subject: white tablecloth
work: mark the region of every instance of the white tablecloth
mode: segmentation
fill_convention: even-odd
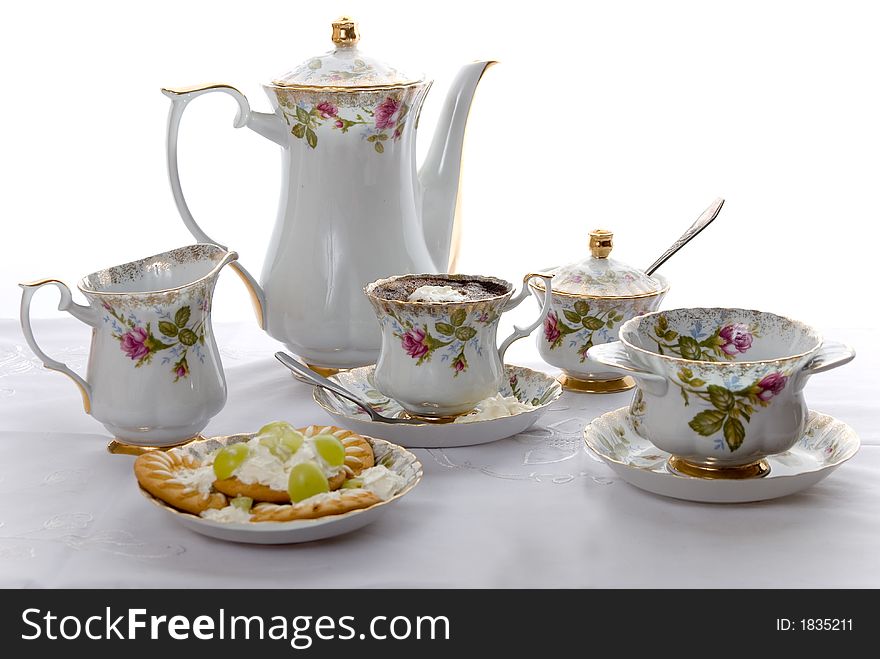
[[[22,340],[16,321],[0,321],[0,586],[83,587],[706,587],[880,587],[880,406],[875,378],[880,370],[880,331],[828,331],[827,336],[853,343],[860,354],[852,365],[812,378],[806,392],[811,407],[846,421],[860,434],[863,445],[856,457],[814,488],[786,499],[743,505],[711,505],[677,501],[648,494],[626,484],[582,449],[582,429],[592,417],[628,403],[629,394],[591,396],[566,393],[531,432],[479,447],[415,451],[426,467],[423,482],[375,523],[349,535],[305,545],[265,547],[225,543],[188,532],[138,494],[131,468],[133,458],[106,453],[107,431],[82,411],[79,394],[64,376],[44,370]],[[299,424],[330,420],[311,400],[311,389],[297,382],[271,357],[278,345],[250,325],[218,325],[216,332],[230,387],[227,406],[208,426],[205,435],[255,430],[266,421],[281,418]],[[46,351],[82,371],[86,363],[88,332],[74,320],[37,321],[36,332]],[[542,369],[533,348],[522,341],[510,361]]]

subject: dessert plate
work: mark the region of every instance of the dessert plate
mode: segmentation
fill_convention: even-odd
[[[322,389],[315,388],[313,399],[341,426],[363,435],[379,436],[408,448],[447,448],[487,443],[518,434],[531,427],[561,395],[562,387],[556,379],[544,373],[519,366],[505,365],[505,377],[500,392],[504,396],[514,395],[519,401],[535,405],[534,409],[513,414],[496,419],[461,423],[446,423],[390,424],[372,421],[365,412],[352,403]],[[373,381],[374,365],[341,372],[329,378],[366,401],[371,401],[375,409],[384,415],[392,417],[405,412],[398,402],[378,392]]]
[[[382,464],[405,479],[406,484],[391,498],[368,507],[337,515],[330,515],[318,518],[285,522],[218,522],[178,510],[140,488],[141,494],[152,503],[191,530],[206,536],[234,542],[257,544],[286,544],[307,542],[342,535],[371,523],[387,511],[389,507],[415,487],[422,478],[422,465],[414,454],[385,440],[364,437],[372,446],[377,464]],[[200,459],[212,451],[228,444],[245,441],[251,438],[253,434],[242,434],[197,440],[174,450],[187,452]]]
[[[861,442],[853,429],[835,418],[811,410],[802,436],[790,451],[766,457],[771,470],[765,477],[736,480],[708,479],[680,474],[670,469],[667,463],[670,454],[660,450],[636,433],[632,425],[628,406],[599,416],[585,428],[584,435],[587,448],[609,465],[622,479],[638,488],[669,497],[699,502],[722,503],[740,503],[778,498],[801,491],[819,482],[858,451]]]

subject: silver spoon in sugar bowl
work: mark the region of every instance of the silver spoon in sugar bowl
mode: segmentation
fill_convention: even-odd
[[[721,198],[717,198],[683,234],[653,263],[644,271],[649,277],[663,264],[696,236],[712,222],[713,222],[720,212],[725,200]]]

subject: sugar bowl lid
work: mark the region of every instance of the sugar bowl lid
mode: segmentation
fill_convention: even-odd
[[[630,297],[648,295],[661,292],[665,286],[664,282],[654,277],[649,276],[643,271],[608,257],[613,249],[613,232],[606,230],[591,230],[589,244],[591,256],[585,260],[553,269],[553,292],[591,297]]]
[[[353,19],[343,16],[332,23],[332,40],[335,46],[334,50],[308,59],[290,71],[272,81],[273,86],[296,89],[330,88],[337,90],[355,90],[406,86],[424,81],[424,76],[410,76],[379,60],[365,55],[358,49],[359,33],[357,24]]]

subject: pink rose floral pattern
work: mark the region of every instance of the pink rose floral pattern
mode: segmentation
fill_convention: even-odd
[[[706,385],[705,381],[696,377],[690,368],[681,368],[677,375],[680,382],[675,383],[680,389],[686,406],[689,406],[692,396],[709,404],[710,408],[696,414],[689,423],[690,428],[705,438],[722,431],[724,442],[732,453],[741,446],[746,436],[746,427],[743,422],[749,423],[753,414],[770,405],[773,398],[781,394],[788,382],[788,376],[778,371],[773,372],[747,386],[737,389],[732,389],[718,385]]]
[[[415,326],[398,318],[394,318],[403,331],[395,332],[395,336],[400,340],[401,347],[410,358],[417,360],[417,366],[429,361],[436,351],[449,347],[453,351],[449,364],[455,377],[468,370],[468,361],[464,350],[469,342],[477,336],[478,332],[468,321],[468,311],[462,307],[451,312],[448,317],[442,317],[434,322],[434,334],[432,334],[427,325]],[[486,324],[498,316],[494,314],[479,314],[472,322]]]
[[[670,328],[666,316],[661,314],[657,318],[654,328],[655,337],[654,341],[657,345],[659,355],[670,353],[686,359],[717,362],[735,360],[739,355],[744,354],[752,347],[754,337],[758,335],[757,330],[742,323],[730,323],[718,328],[705,339],[699,339],[676,331]]]
[[[427,327],[424,329],[416,328],[409,331],[400,336],[402,342],[402,346],[409,356],[420,360],[420,365],[426,356],[427,356],[431,349],[426,341],[427,335]]]
[[[556,310],[551,311],[546,318],[544,324],[544,338],[549,344],[550,351],[562,346],[566,336],[573,335],[577,342],[577,353],[582,364],[586,359],[586,353],[594,344],[594,334],[598,331],[603,329],[612,330],[624,319],[624,315],[618,310],[612,307],[603,310],[595,309],[591,310],[590,304],[585,300],[577,300],[571,308],[562,308],[562,313],[566,321],[561,320]]]
[[[284,117],[293,135],[299,139],[304,139],[310,148],[315,149],[318,144],[318,129],[326,123],[333,129],[345,134],[354,126],[363,126],[365,140],[372,145],[375,152],[384,153],[388,141],[397,142],[400,138],[407,120],[410,107],[403,99],[389,95],[372,107],[356,107],[347,117],[341,116],[339,107],[330,101],[322,101],[312,106],[304,102],[297,103],[285,93],[279,91],[276,95]]]
[[[205,343],[205,334],[204,319],[190,323],[192,314],[190,305],[184,305],[178,308],[173,317],[168,313],[156,324],[160,338],[154,334],[151,322],[143,323],[132,314],[125,316],[106,302],[102,305],[107,314],[104,320],[113,324],[113,335],[119,342],[122,353],[129,359],[133,361],[136,368],[149,364],[157,353],[167,353],[173,357],[163,357],[163,363],[171,363],[171,373],[174,377],[174,383],[190,376],[190,367],[187,359],[190,349],[198,351]]]

